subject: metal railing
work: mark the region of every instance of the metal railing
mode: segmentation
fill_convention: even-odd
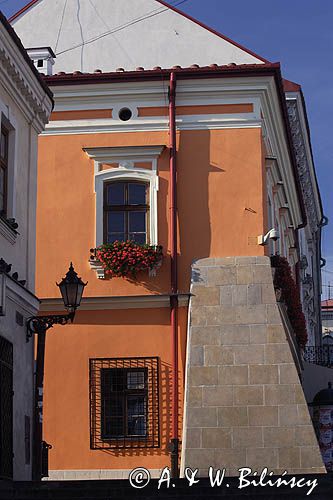
[[[333,345],[324,345],[320,347],[314,346],[309,346],[305,347],[304,352],[304,361],[327,367],[333,368]]]

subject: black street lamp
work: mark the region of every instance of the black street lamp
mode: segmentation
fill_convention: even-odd
[[[80,305],[84,289],[87,284],[82,281],[75,271],[71,262],[68,273],[57,286],[59,287],[63,300],[65,308],[68,310],[68,314],[56,315],[57,314],[34,316],[27,320],[27,342],[35,333],[37,336],[37,349],[36,362],[35,385],[34,416],[34,442],[33,465],[33,479],[38,480],[47,475],[48,463],[47,464],[48,450],[51,446],[44,442],[42,438],[43,404],[43,389],[44,371],[46,331],[56,324],[65,325],[70,321],[72,323],[74,319],[76,310]]]
[[[68,314],[62,315],[45,315],[33,316],[27,320],[27,341],[31,338],[34,333],[38,334],[49,329],[55,324],[66,325],[69,321],[73,322],[76,310],[80,305],[84,289],[87,284],[82,281],[75,271],[72,262],[66,275],[59,284],[56,283],[60,290],[63,300],[65,308],[68,310]]]

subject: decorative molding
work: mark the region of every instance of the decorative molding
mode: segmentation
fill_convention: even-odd
[[[177,106],[253,103],[253,113],[223,115],[197,115],[177,116],[177,130],[199,130],[245,128],[262,128],[268,153],[276,158],[276,164],[281,174],[278,180],[283,182],[287,200],[290,207],[291,223],[296,227],[302,224],[302,212],[295,181],[289,147],[286,137],[286,127],[274,76],[265,76],[217,78],[179,80],[177,87]],[[128,106],[144,107],[155,106],[164,106],[168,103],[167,88],[163,81],[138,81],[134,82],[96,83],[84,85],[69,85],[51,87],[55,95],[56,111],[80,109],[81,105],[83,109],[101,109],[126,102]],[[169,127],[168,117],[142,117],[125,122],[109,119],[65,121],[54,121],[46,128],[45,135],[80,134],[127,132],[167,131]]]
[[[21,284],[10,276],[8,274],[0,273],[0,316],[5,315],[6,311],[6,301],[9,300],[15,304],[29,316],[36,314],[38,311],[40,302],[38,298]]]
[[[108,119],[82,120],[74,120],[52,121],[47,125],[42,135],[59,135],[82,134],[108,133],[131,132],[169,131],[169,123],[168,119],[159,117],[155,118],[143,118],[133,119],[127,122],[123,122],[118,120]],[[188,115],[181,118],[178,116],[176,120],[177,130],[214,130],[236,128],[261,128],[261,120],[242,117],[237,118],[237,115]]]
[[[164,145],[160,145],[156,146],[140,146],[116,147],[83,148],[91,160],[92,159],[100,163],[115,163],[126,160],[141,162],[151,161],[152,159],[157,159],[162,153],[166,146]]]
[[[0,235],[4,237],[10,244],[14,245],[16,241],[17,235],[18,233],[13,229],[4,221],[2,217],[0,217]]]
[[[137,180],[149,183],[149,225],[150,245],[158,245],[157,193],[159,188],[159,179],[157,173],[157,161],[166,146],[163,145],[158,146],[101,148],[83,148],[90,159],[94,160],[96,202],[96,239],[95,246],[97,247],[103,243],[103,201],[104,183],[108,181],[117,180]],[[135,168],[135,163],[148,162],[152,165],[152,169]],[[105,170],[101,170],[102,164],[113,164],[118,163],[118,168],[112,168]],[[91,266],[96,270],[99,278],[103,280],[104,274],[101,270],[99,265],[95,265]]]
[[[148,295],[118,296],[96,297],[83,297],[80,306],[80,311],[83,310],[97,310],[130,309],[145,309],[170,307],[170,295],[166,294],[161,295]],[[41,300],[40,312],[47,312],[52,311],[54,312],[63,311],[63,302],[61,298],[46,298]],[[187,307],[189,303],[190,294],[188,293],[178,294],[179,304],[182,307]]]
[[[99,279],[103,280],[105,277],[105,272],[103,267],[100,262],[91,258],[89,260],[90,268],[94,271],[96,272],[98,279]]]
[[[321,216],[317,201],[318,197],[317,189],[313,181],[313,176],[311,172],[313,169],[312,161],[309,157],[307,151],[306,139],[304,135],[304,131],[302,127],[299,106],[297,99],[289,99],[287,101],[287,107],[293,142],[296,158],[298,170],[304,202],[310,227],[311,227],[311,233],[315,233],[318,229],[318,225],[320,221]]]
[[[52,109],[52,103],[51,99],[41,85],[33,71],[28,65],[16,44],[2,24],[0,22],[0,80],[6,91],[16,103],[24,114],[27,120],[32,123],[37,132],[40,133],[44,128],[47,122]]]

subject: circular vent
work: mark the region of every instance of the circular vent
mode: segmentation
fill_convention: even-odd
[[[128,108],[122,108],[119,112],[118,117],[119,115],[119,119],[123,121],[127,121],[131,119],[132,115],[132,111]]]

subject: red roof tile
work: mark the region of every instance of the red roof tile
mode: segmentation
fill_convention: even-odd
[[[283,79],[283,87],[285,92],[297,92],[301,91],[301,86],[298,84],[294,82],[290,81],[286,79]]]
[[[280,69],[280,63],[239,64],[231,63],[226,65],[211,64],[207,66],[200,67],[196,64],[184,68],[180,66],[175,66],[171,68],[165,68],[155,67],[152,69],[146,69],[140,66],[134,70],[127,71],[123,68],[118,68],[114,71],[110,72],[104,72],[98,69],[91,73],[83,73],[80,71],[76,71],[68,73],[62,71],[54,75],[44,76],[45,81],[50,85],[69,84],[74,83],[74,79],[78,83],[89,83],[127,79],[155,79],[162,76],[166,76],[173,72],[182,77],[190,78],[192,75],[205,77],[214,76],[218,74],[223,74],[224,76],[247,73],[266,73],[272,71],[272,75],[275,71]]]
[[[322,301],[321,302],[321,307],[326,309],[327,308],[333,308],[333,299],[327,299]]]

